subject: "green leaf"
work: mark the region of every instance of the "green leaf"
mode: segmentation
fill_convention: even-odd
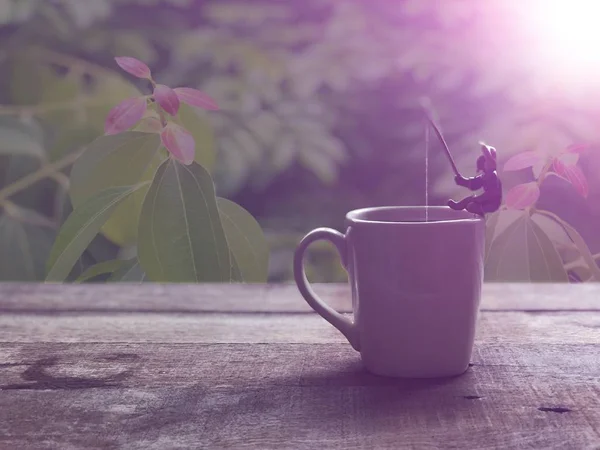
[[[33,0],[24,0],[16,1],[4,0],[0,2],[0,22],[2,25],[9,24],[15,25],[29,20],[36,10],[36,2]]]
[[[85,83],[82,77],[71,73],[61,78],[45,68],[42,68],[44,90],[41,101],[44,105],[64,104],[64,107],[54,108],[43,116],[56,126],[55,142],[51,154],[56,157],[85,144],[104,133],[104,125],[106,117],[111,108],[126,98],[141,94],[136,88],[120,76],[106,73],[94,78],[92,83]]]
[[[39,69],[44,87],[42,94],[41,103],[61,103],[67,100],[71,100],[77,98],[81,91],[81,87],[80,84],[82,80],[80,75],[70,72],[65,75],[60,75],[54,70],[47,66],[41,65]]]
[[[81,275],[74,282],[80,283],[96,277],[100,275],[108,274],[112,273],[116,271],[123,265],[124,261],[120,260],[111,260],[107,261],[101,262],[90,267]]]
[[[489,252],[489,247],[491,247],[493,240],[503,233],[509,226],[522,217],[524,211],[504,209],[496,212],[489,216],[488,216],[486,224],[486,256]]]
[[[202,166],[209,172],[213,169],[216,157],[214,146],[214,137],[212,129],[206,117],[203,112],[198,112],[192,107],[186,104],[181,104],[178,115],[179,120],[182,126],[188,130],[194,138],[196,151],[195,156],[195,161]]]
[[[39,65],[37,69],[40,74],[42,86],[40,104],[53,107],[46,112],[41,116],[59,130],[65,127],[71,128],[74,125],[82,125],[86,123],[87,117],[83,108],[83,104],[82,100],[84,95],[81,83],[81,77],[72,73],[62,76],[58,75],[54,70],[46,66]],[[80,100],[80,105],[75,105],[76,100]]]
[[[146,276],[140,265],[138,258],[134,258],[124,262],[120,268],[112,274],[108,281],[111,282],[125,282],[132,283],[136,282],[138,283],[142,282],[146,280]]]
[[[160,145],[160,137],[156,134],[130,131],[114,135],[102,136],[93,141],[75,163],[71,171],[71,190],[70,194],[74,207],[78,206],[97,193],[110,187],[127,186],[136,184],[156,154]]]
[[[520,217],[499,234],[491,245],[490,252],[486,262],[485,271],[486,280],[501,281],[559,282],[568,282],[568,276],[565,270],[561,259],[551,240],[546,234],[531,218],[528,213],[521,213]]]
[[[217,202],[222,223],[235,264],[232,269],[240,274],[236,277],[232,277],[235,281],[252,282],[266,282],[268,274],[269,246],[260,226],[253,216],[243,208],[235,203],[223,198],[218,198]]]
[[[48,271],[45,281],[64,281],[67,277],[78,259],[120,203],[136,191],[146,186],[147,182],[133,186],[125,186],[106,189],[93,196],[86,202],[75,208],[60,230],[51,252],[47,265]]]
[[[0,218],[0,281],[40,281],[44,279],[45,271],[45,263],[47,259],[55,237],[55,231],[46,227],[41,227],[21,221],[4,213]]]
[[[495,239],[500,235],[513,223],[521,218],[523,212],[518,210],[511,210],[503,209],[505,210],[500,210],[487,217],[486,222],[486,233],[485,256],[485,260],[486,262],[491,253],[491,247]]]
[[[101,134],[97,127],[87,124],[76,124],[70,127],[63,123],[61,128],[55,128],[55,135],[52,140],[49,149],[49,159],[54,162],[72,152],[80,149],[91,142]]]
[[[562,227],[575,246],[588,267],[594,280],[600,281],[600,270],[590,250],[581,236],[571,225],[553,213],[547,211],[537,210],[537,213],[547,217],[553,220]]]
[[[231,271],[229,250],[217,206],[213,182],[207,171],[201,166],[195,163],[185,166],[170,158],[160,166],[144,201],[139,223],[138,242],[138,257],[142,267],[150,280],[157,282],[194,282],[229,281]]]
[[[0,154],[9,154],[34,156],[40,158],[44,156],[44,150],[42,142],[39,135],[31,127],[16,119],[7,117],[0,117]]]
[[[239,283],[241,283],[245,281],[238,265],[232,252],[230,252],[231,271],[230,274],[230,282]]]
[[[75,208],[82,204],[89,198],[99,192],[108,188],[122,186],[129,186],[152,179],[158,166],[163,159],[160,154],[160,137],[156,134],[131,131],[109,136],[103,136],[93,141],[73,166],[71,173],[70,197]],[[141,189],[122,203],[102,229],[102,233],[113,242],[121,246],[133,243],[137,237],[138,221],[142,203],[149,185],[145,188]]]
[[[46,64],[37,62],[32,59],[15,59],[11,89],[16,103],[43,105],[43,111],[39,116],[52,125],[53,142],[50,153],[52,160],[59,158],[63,155],[80,147],[103,133],[105,118],[111,108],[124,99],[140,94],[136,87],[120,76],[101,69],[90,78],[84,77],[74,63],[66,74],[62,75]]]
[[[87,107],[90,101],[84,91],[82,77],[74,74],[69,74],[65,76],[60,76],[44,65],[38,65],[37,69],[40,75],[41,92],[39,103],[50,109],[42,114],[42,118],[52,125],[52,139],[49,152],[50,159],[54,161],[64,156],[70,152],[79,149],[103,132],[103,122],[91,123],[90,113]]]
[[[552,218],[547,216],[548,215],[538,213],[538,209],[534,211],[536,212],[531,215],[531,219],[540,227],[556,246],[559,246],[563,248],[573,244],[568,234],[563,226],[558,222]]]

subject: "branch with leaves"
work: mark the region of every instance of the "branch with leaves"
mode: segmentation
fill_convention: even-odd
[[[533,181],[519,184],[511,188],[507,193],[504,208],[488,219],[488,254],[486,258],[486,278],[492,280],[513,281],[523,281],[524,276],[530,281],[545,281],[552,282],[573,280],[584,281],[600,281],[600,269],[597,263],[597,258],[590,251],[584,240],[572,226],[559,216],[549,211],[538,209],[536,205],[540,195],[540,187],[551,175],[562,179],[584,198],[588,195],[588,184],[585,176],[577,164],[581,155],[590,147],[586,145],[572,145],[555,155],[550,156],[536,151],[523,152],[510,158],[504,165],[504,172],[528,170],[533,174]]]
[[[30,224],[36,217],[25,215],[10,198],[48,176],[63,185],[68,184],[68,193],[73,209],[58,231],[48,258],[45,279],[50,282],[97,280],[99,276],[110,281],[205,282],[261,282],[267,279],[268,246],[259,224],[248,212],[235,203],[216,197],[213,181],[207,168],[212,160],[202,148],[196,152],[196,142],[203,143],[205,127],[198,126],[201,110],[218,110],[216,102],[201,90],[184,87],[172,88],[154,81],[149,66],[134,58],[120,57],[115,59],[118,66],[131,75],[148,81],[151,89],[150,94],[129,96],[107,111],[104,123],[104,135],[87,145],[83,151],[69,152],[0,190],[0,205],[4,206],[6,217],[18,217]],[[134,246],[135,254],[127,259],[103,260],[81,272],[76,270],[78,263],[94,239],[100,234],[123,246]],[[63,119],[65,112],[83,105],[76,98],[67,102],[50,102],[4,108],[5,113],[44,115],[61,112],[63,117],[50,117],[56,121]],[[54,81],[63,88],[72,87],[73,72],[69,71],[66,75]],[[61,171],[73,165],[67,183]]]
[[[183,87],[174,89],[155,82],[147,65],[133,58],[120,57],[115,60],[121,68],[135,77],[147,79],[153,88],[153,93],[123,100],[108,112],[105,124],[105,135],[95,140],[77,160],[72,170],[70,192],[74,210],[60,230],[49,257],[47,281],[63,281],[68,278],[77,260],[92,240],[111,221],[121,232],[126,226],[137,249],[137,257],[126,261],[103,262],[88,269],[80,278],[89,279],[91,273],[111,271],[110,281],[194,282],[252,282],[267,281],[268,246],[259,225],[249,213],[235,203],[216,197],[213,182],[208,171],[195,161],[195,143],[193,135],[177,122],[181,104],[212,110],[217,109],[216,102],[199,90]]]

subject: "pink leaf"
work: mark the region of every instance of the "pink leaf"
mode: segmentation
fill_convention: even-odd
[[[566,164],[560,159],[556,158],[554,162],[554,169],[557,174],[571,183],[578,193],[585,198],[587,198],[589,192],[589,188],[587,180],[584,174],[578,166],[574,165]]]
[[[208,94],[196,89],[184,87],[180,87],[174,89],[180,101],[181,101],[191,106],[202,108],[208,110],[218,110],[219,108],[215,100],[211,98]]]
[[[157,84],[154,90],[154,97],[157,103],[168,113],[173,116],[177,114],[180,105],[180,101],[175,91],[169,87],[161,84]]]
[[[575,144],[568,146],[566,150],[564,151],[567,153],[576,153],[580,154],[589,149],[590,145],[588,144]]]
[[[521,210],[529,207],[535,204],[540,195],[539,185],[535,182],[531,182],[527,183],[521,184],[515,186],[508,191],[506,197],[506,206],[510,209],[516,209]]]
[[[184,128],[174,123],[169,122],[161,133],[161,141],[174,158],[182,162],[183,164],[188,165],[193,162],[195,153],[195,143],[191,134]]]
[[[515,171],[534,166],[544,159],[544,156],[537,152],[533,151],[526,151],[513,156],[505,163],[504,168],[505,171]]]
[[[115,60],[120,67],[125,71],[130,74],[139,78],[151,78],[151,72],[148,66],[144,63],[135,58],[129,57],[116,57]]]
[[[553,162],[553,165],[556,171],[556,166],[559,165],[572,166],[576,165],[579,159],[579,154],[577,153],[562,153],[555,158]]]
[[[146,97],[134,97],[123,101],[110,110],[105,121],[105,133],[108,135],[120,133],[134,126],[145,114],[147,106]]]

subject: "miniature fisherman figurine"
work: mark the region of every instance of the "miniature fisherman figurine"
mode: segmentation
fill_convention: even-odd
[[[477,167],[478,175],[471,178],[466,178],[458,174],[454,177],[457,185],[465,187],[473,191],[483,188],[484,192],[479,195],[471,195],[458,202],[449,199],[448,206],[453,209],[458,210],[466,209],[469,212],[482,216],[486,213],[491,213],[497,211],[501,205],[502,197],[502,185],[496,171],[496,149],[481,143],[482,154],[477,160]]]

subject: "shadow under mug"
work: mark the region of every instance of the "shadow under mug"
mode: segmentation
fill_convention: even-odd
[[[346,234],[327,228],[319,228],[308,233],[298,245],[294,259],[294,275],[299,291],[313,309],[342,333],[359,353],[367,370],[378,375],[417,378],[441,377],[457,375],[466,371],[471,358],[482,287],[485,243],[485,219],[464,211],[455,211],[446,207],[387,207],[353,210],[346,215]],[[327,240],[336,246],[348,275],[352,293],[353,321],[333,309],[315,295],[307,280],[303,265],[304,254],[310,244],[318,240]]]

